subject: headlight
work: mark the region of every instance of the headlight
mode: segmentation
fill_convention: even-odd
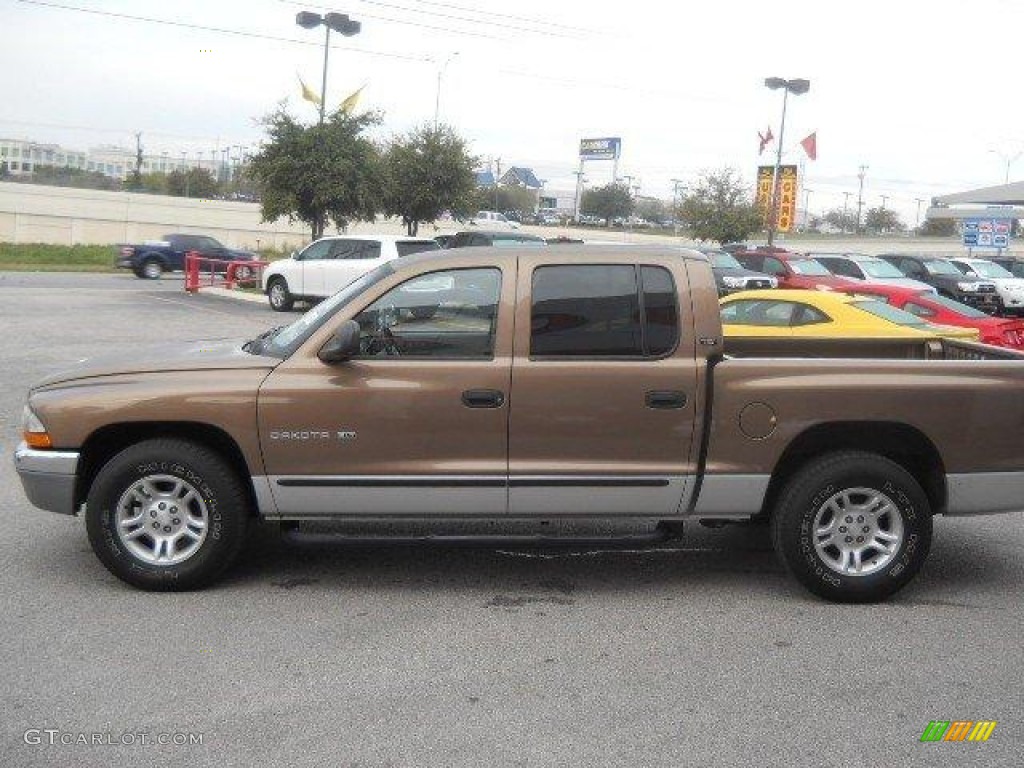
[[[743,288],[746,284],[746,278],[738,277],[724,276],[723,279],[723,283],[726,287],[735,288]]]
[[[774,277],[770,277],[769,279],[771,288],[777,288],[779,283],[778,284],[778,279]]]
[[[32,448],[52,448],[52,442],[42,422],[30,407],[26,405],[23,410],[22,420],[23,438],[27,445]]]
[[[978,290],[979,284],[974,282],[957,282],[957,288],[962,291],[967,292],[975,292]]]

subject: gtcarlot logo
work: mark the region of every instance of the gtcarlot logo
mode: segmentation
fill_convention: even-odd
[[[920,738],[920,742],[956,742],[969,741],[980,742],[987,741],[997,725],[997,721],[930,721]]]
[[[26,730],[23,735],[24,744],[31,746],[202,746],[204,734],[183,732],[167,733],[133,732],[114,733],[110,732],[77,732],[48,728],[32,728]]]

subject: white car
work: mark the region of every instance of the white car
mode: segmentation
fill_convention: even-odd
[[[263,271],[262,290],[267,295],[271,308],[277,311],[289,311],[297,300],[319,300],[332,295],[362,275],[389,261],[423,251],[438,250],[440,246],[432,239],[397,236],[380,236],[347,235],[325,237],[315,241],[300,252],[273,263]]]
[[[985,279],[995,284],[1001,311],[1007,313],[1024,313],[1024,280],[1017,277],[1003,267],[995,263],[984,259],[974,258],[952,258],[948,260],[966,276]]]
[[[487,211],[483,210],[477,212],[473,219],[469,223],[473,225],[484,227],[491,229],[499,228],[515,229],[519,229],[519,223],[508,219],[503,214],[493,211]]]

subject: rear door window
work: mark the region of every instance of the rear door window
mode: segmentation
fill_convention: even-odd
[[[669,272],[661,267],[636,267],[632,265],[574,265],[538,267],[533,276],[531,324],[531,357],[660,357],[673,350],[679,338],[679,318],[675,285]]]

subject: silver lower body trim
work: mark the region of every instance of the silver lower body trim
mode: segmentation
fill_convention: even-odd
[[[692,516],[705,518],[744,519],[756,514],[761,511],[765,496],[770,480],[770,475],[716,474],[704,476]]]
[[[944,514],[950,516],[991,514],[1024,511],[1024,472],[1000,472],[996,473],[947,474],[947,504]]]
[[[608,516],[670,518],[678,516],[682,500],[692,481],[690,476],[517,476],[510,478],[502,476],[284,476],[273,475],[252,477],[260,515],[288,519],[344,517],[348,518],[485,517],[597,517]]]
[[[567,476],[517,476],[510,478],[509,499],[509,514],[513,516],[546,516],[569,517],[606,516],[671,518],[678,515],[681,501],[691,481],[689,476],[605,476],[589,477]]]
[[[30,503],[41,509],[62,514],[74,515],[76,511],[74,504],[74,495],[79,453],[73,452],[31,449],[23,442],[15,449],[14,460],[15,467]]]

